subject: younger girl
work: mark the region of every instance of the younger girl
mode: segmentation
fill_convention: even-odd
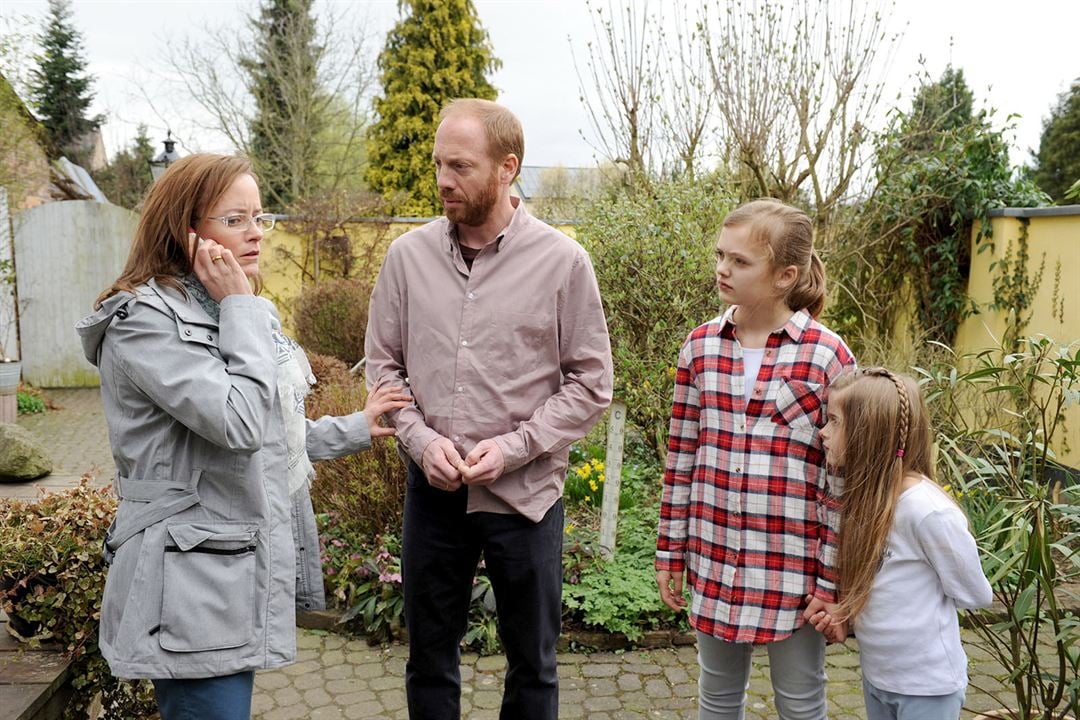
[[[824,639],[804,622],[802,611],[807,594],[824,603],[834,602],[836,573],[833,564],[839,508],[826,483],[824,451],[819,440],[826,388],[854,359],[842,340],[815,320],[824,305],[824,270],[812,247],[812,227],[806,213],[775,201],[759,200],[740,207],[726,217],[716,245],[716,276],[721,300],[731,305],[725,313],[690,333],[678,360],[656,559],[657,579],[663,602],[677,611],[684,608],[683,573],[691,590],[690,621],[698,636],[700,718],[742,718],[753,646],[767,643],[777,714],[783,720],[820,720],[826,717]]]
[[[915,718],[958,719],[967,686],[966,659],[961,642],[956,609],[984,607],[992,601],[991,587],[983,575],[975,543],[962,510],[933,482],[930,428],[925,404],[915,380],[880,368],[869,368],[842,377],[831,388],[827,424],[821,433],[830,467],[841,470],[844,478],[839,559],[841,602],[834,612],[809,608],[806,614],[822,632],[846,634],[845,623],[852,623],[858,637],[868,720]]]

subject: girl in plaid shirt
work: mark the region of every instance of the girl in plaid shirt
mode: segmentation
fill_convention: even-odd
[[[838,525],[838,494],[826,474],[819,429],[825,422],[826,387],[855,361],[843,340],[815,320],[824,305],[824,269],[812,246],[812,226],[806,213],[776,201],[762,199],[739,207],[727,216],[716,244],[717,282],[721,300],[731,305],[723,315],[693,330],[684,344],[678,362],[656,556],[657,580],[664,603],[677,611],[684,609],[683,576],[690,588],[689,616],[699,641],[699,718],[742,718],[753,647],[762,643],[768,647],[777,714],[783,720],[819,720],[826,717],[824,638],[802,619],[807,595],[831,606],[836,600],[835,550]]]

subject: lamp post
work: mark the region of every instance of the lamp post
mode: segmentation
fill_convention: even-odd
[[[152,178],[154,181],[158,180],[172,163],[180,159],[180,155],[176,152],[175,147],[176,142],[171,136],[171,128],[167,133],[167,137],[163,142],[165,149],[149,162]]]

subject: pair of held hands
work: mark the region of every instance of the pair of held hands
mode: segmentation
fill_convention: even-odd
[[[818,631],[824,635],[828,643],[843,643],[848,634],[848,625],[846,621],[836,621],[838,606],[832,603],[827,603],[813,596],[807,596],[807,606],[803,612],[804,619]],[[657,580],[662,602],[677,613],[685,610],[687,603],[683,593],[683,573],[673,573],[669,571],[657,571]]]
[[[438,489],[450,492],[458,490],[463,485],[489,485],[501,476],[505,470],[505,460],[501,449],[495,440],[491,439],[482,440],[462,459],[453,442],[448,438],[440,436],[428,444],[422,456],[422,469],[430,485]]]

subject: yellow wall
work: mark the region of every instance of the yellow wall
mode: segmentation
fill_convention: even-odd
[[[990,267],[993,262],[1003,260],[1011,248],[1014,257],[1016,243],[1022,232],[1022,217],[1028,218],[1028,272],[1033,277],[1044,262],[1042,278],[1031,308],[1031,320],[1021,333],[1025,336],[1046,334],[1062,345],[1080,340],[1080,289],[1077,285],[1077,276],[1080,271],[1080,205],[1035,210],[1007,209],[992,219],[992,247],[987,246],[981,253],[975,243],[978,227],[972,234],[972,260],[968,292],[980,309],[980,313],[967,318],[958,330],[955,346],[957,353],[974,352],[997,345],[1007,326],[1005,312],[986,310],[993,299],[993,280],[998,272]],[[1080,407],[1074,406],[1066,411],[1064,442],[1057,447],[1062,462],[1074,468],[1080,467]],[[988,244],[984,239],[979,246]]]

